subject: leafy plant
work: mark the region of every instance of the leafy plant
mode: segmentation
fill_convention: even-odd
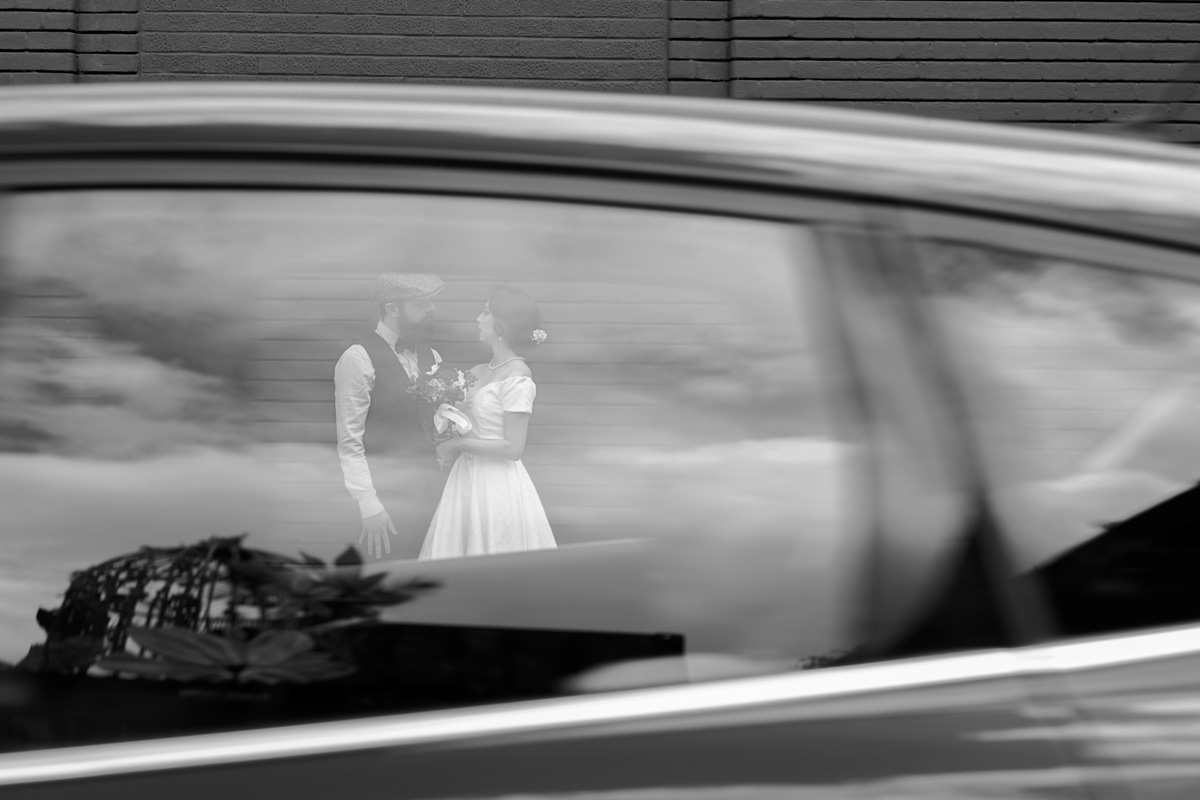
[[[230,564],[231,574],[252,584],[276,605],[281,615],[292,615],[302,622],[316,623],[371,618],[376,617],[380,608],[408,602],[419,594],[437,587],[437,582],[414,579],[400,586],[384,587],[385,573],[363,575],[363,559],[355,548],[349,547],[330,564],[304,552],[299,563],[240,562]]]
[[[47,632],[46,644],[34,645],[19,667],[30,671],[85,675],[93,665],[109,671],[150,678],[227,683],[303,683],[352,673],[361,656],[339,631],[373,623],[383,607],[406,602],[438,585],[418,578],[398,586],[384,586],[386,574],[363,575],[363,557],[350,546],[330,564],[305,553],[299,559],[243,546],[244,536],[214,538],[179,548],[144,548],[73,574],[61,608],[38,611],[38,622]],[[142,647],[142,656],[126,651],[129,637]]]
[[[96,663],[96,667],[114,672],[168,680],[222,683],[302,684],[343,677],[354,672],[356,667],[334,660],[329,654],[314,652],[315,642],[311,636],[295,630],[265,631],[248,640],[236,629],[224,637],[174,628],[149,629],[140,627],[129,630],[129,637],[155,657],[140,656],[125,652],[112,654]]]

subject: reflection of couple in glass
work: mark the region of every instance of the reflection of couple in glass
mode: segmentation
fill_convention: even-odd
[[[427,341],[435,308],[432,298],[444,288],[441,279],[428,274],[389,274],[378,277],[375,292],[380,314],[378,325],[345,351],[335,367],[337,448],[347,489],[358,503],[368,554],[380,557],[391,550],[390,536],[425,531],[419,558],[440,558],[555,547],[555,541],[536,490],[521,461],[537,386],[523,357],[545,338],[536,303],[522,290],[497,285],[477,319],[479,340],[493,351],[489,362],[471,368],[464,399],[455,405],[461,424],[448,426],[442,436],[435,433],[435,406],[411,390],[416,382],[445,373],[448,383],[456,376]],[[415,556],[417,541],[401,539],[400,556]]]

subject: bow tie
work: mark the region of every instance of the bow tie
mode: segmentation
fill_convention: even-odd
[[[415,354],[417,353],[416,345],[403,339],[397,339],[393,347],[394,351],[399,354],[407,350]]]

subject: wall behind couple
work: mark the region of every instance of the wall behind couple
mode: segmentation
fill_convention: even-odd
[[[629,470],[635,449],[680,443],[662,419],[657,394],[666,391],[671,367],[690,361],[702,344],[709,324],[722,324],[720,312],[681,289],[523,281],[522,287],[538,301],[550,340],[528,356],[538,389],[524,460],[543,500],[560,545],[615,539],[631,535],[656,491]],[[296,504],[280,506],[280,536],[287,530],[300,542],[356,539],[357,514],[343,488],[334,449],[331,367],[347,344],[375,325],[370,295],[374,273],[339,274],[329,279],[294,278],[271,281],[260,305],[256,353],[249,370],[250,412],[256,432],[264,441],[319,446],[308,451],[317,460],[297,472],[303,488]],[[491,352],[478,341],[476,321],[493,282],[488,275],[446,275],[446,289],[436,298],[438,319],[432,343],[450,365],[463,369],[487,361]],[[432,265],[412,264],[412,271],[432,270]]]

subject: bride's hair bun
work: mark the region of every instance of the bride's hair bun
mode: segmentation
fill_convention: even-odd
[[[524,355],[532,350],[547,338],[546,332],[541,329],[541,317],[537,306],[532,297],[523,291],[510,286],[498,284],[493,287],[489,300],[489,309],[494,321],[496,331],[517,355]]]

